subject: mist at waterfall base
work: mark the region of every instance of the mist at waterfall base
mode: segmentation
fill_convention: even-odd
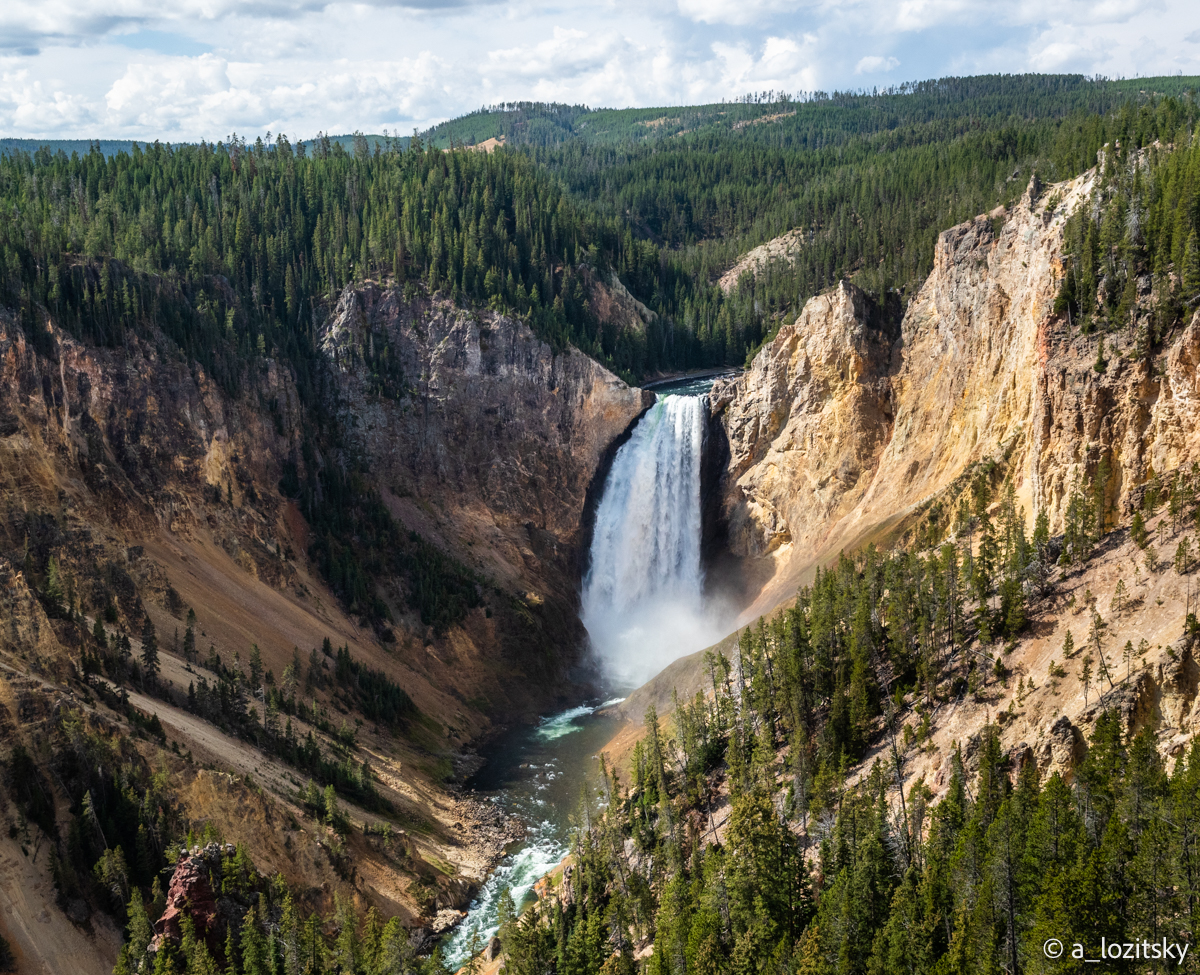
[[[595,518],[589,568],[583,584],[582,618],[598,663],[614,687],[640,686],[673,660],[709,646],[724,636],[733,612],[719,600],[705,598],[701,546],[700,469],[707,410],[705,395],[663,395],[637,423],[628,441],[619,448],[607,477]]]

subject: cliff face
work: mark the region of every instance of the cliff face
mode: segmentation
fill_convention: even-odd
[[[799,580],[838,551],[874,539],[885,540],[938,499],[953,501],[955,481],[975,463],[990,458],[1007,460],[1029,520],[1044,505],[1057,532],[1072,485],[1107,458],[1114,474],[1108,484],[1109,502],[1126,509],[1150,470],[1170,471],[1200,456],[1200,435],[1196,434],[1200,324],[1193,319],[1152,367],[1131,360],[1132,334],[1105,335],[1108,365],[1103,374],[1094,370],[1099,336],[1083,336],[1051,311],[1062,270],[1062,236],[1067,218],[1093,190],[1095,170],[1013,205],[951,228],[939,236],[932,273],[905,313],[896,342],[870,326],[867,304],[847,285],[810,301],[797,320],[761,351],[745,374],[715,387],[711,405],[731,444],[731,462],[722,481],[723,509],[734,553],[751,562],[767,563],[771,578],[746,616],[756,615],[792,595]]]
[[[330,376],[325,404],[301,404],[291,372],[272,360],[242,376],[244,391],[231,396],[161,339],[132,337],[123,349],[92,348],[56,330],[48,354],[38,354],[15,324],[0,320],[0,493],[7,511],[0,547],[17,594],[33,580],[15,581],[24,566],[42,584],[51,555],[68,571],[76,606],[91,617],[115,598],[123,622],[135,629],[146,610],[170,627],[178,604],[206,610],[219,652],[260,644],[268,664],[281,673],[294,646],[307,647],[322,628],[366,657],[383,659],[377,635],[346,616],[307,561],[308,531],[297,505],[279,494],[286,463],[312,464],[310,410],[335,413],[341,430],[340,445],[317,445],[316,464],[366,463],[367,475],[399,520],[491,581],[522,598],[550,624],[561,661],[569,666],[580,633],[574,612],[585,499],[605,451],[650,400],[574,349],[556,355],[517,319],[456,309],[446,303],[406,303],[394,292],[347,290],[319,335]],[[444,638],[446,674],[427,652],[410,661],[432,685],[410,691],[434,711],[458,711],[448,687],[472,698],[488,678],[485,663],[510,637],[480,609]],[[13,645],[48,645],[32,608],[0,637]],[[400,619],[395,636],[423,643],[433,638],[417,621]],[[524,704],[537,706],[528,687]]]
[[[445,302],[406,303],[397,292],[367,288],[343,293],[335,315],[321,331],[321,347],[339,372],[338,401],[354,450],[366,455],[394,513],[411,527],[441,541],[486,574],[551,598],[564,629],[579,637],[575,612],[583,517],[588,490],[608,447],[652,401],[652,395],[629,386],[574,348],[556,355],[524,323],[490,312],[465,311]],[[393,370],[395,395],[383,393],[369,362],[378,360],[385,349]]]
[[[56,330],[48,354],[38,354],[11,321],[0,320],[0,496],[8,514],[0,534],[0,553],[41,576],[51,554],[70,571],[70,599],[85,614],[103,609],[110,597],[121,616],[139,620],[146,604],[164,604],[169,580],[163,568],[146,550],[167,545],[177,556],[185,545],[211,548],[212,556],[275,593],[302,590],[308,577],[301,562],[289,555],[288,507],[274,487],[300,424],[300,409],[292,377],[269,362],[256,381],[256,397],[229,397],[199,367],[193,368],[164,343],[132,337],[121,350],[85,346]],[[258,410],[259,398],[272,409]]]
[[[868,326],[867,298],[854,286],[843,282],[835,291],[809,300],[794,324],[782,327],[773,342],[761,350],[745,376],[717,381],[710,395],[711,410],[721,413],[730,453],[725,510],[731,548],[740,555],[764,556],[784,548],[819,548],[830,524],[848,515],[861,500],[891,434],[892,414],[888,375],[892,348],[885,331]]]
[[[264,873],[280,870],[306,890],[334,892],[379,905],[419,929],[439,910],[462,905],[515,832],[514,825],[445,791],[442,782],[478,767],[468,743],[500,720],[543,711],[566,689],[581,646],[575,606],[586,497],[608,448],[651,400],[573,349],[557,355],[517,319],[415,301],[369,288],[347,291],[320,332],[319,402],[302,402],[291,370],[270,359],[249,364],[236,391],[224,390],[161,335],[145,328],[116,349],[83,345],[57,329],[35,349],[19,324],[0,316],[0,753],[21,743],[41,761],[60,708],[78,709],[118,739],[136,736],[132,715],[105,706],[107,681],[86,675],[99,646],[91,628],[102,619],[110,636],[127,635],[135,661],[146,616],[158,630],[159,683],[123,675],[131,707],[156,716],[173,746],[166,785],[191,821],[214,820],[225,835],[246,842]],[[483,603],[442,634],[431,629],[399,599],[393,621],[373,627],[347,613],[307,556],[311,533],[299,505],[280,492],[294,464],[307,485],[317,466],[344,465],[358,471],[399,520],[449,556],[476,569]],[[218,726],[187,692],[235,677],[255,728],[267,728],[266,685],[252,689],[244,671],[254,645],[264,671],[339,722],[358,721],[352,760],[371,765],[376,792],[419,831],[399,843],[363,840],[353,852],[354,871],[322,845],[320,824],[293,828],[308,815],[294,793],[299,770],[221,712]],[[405,690],[421,713],[410,725],[387,728],[360,715],[318,649],[325,637]],[[17,902],[35,887],[58,925],[42,944],[6,929],[25,956],[56,967],[55,952],[73,950],[74,927],[56,910],[44,856],[38,866],[0,879],[0,902]],[[195,794],[195,761],[256,781],[240,798]],[[312,733],[322,752],[337,748],[324,725],[297,711],[286,717],[297,739]],[[98,971],[112,970],[119,935],[90,942]],[[181,648],[189,608],[196,613],[195,654],[186,660]],[[402,590],[395,580],[371,578],[384,592]],[[374,820],[347,800],[354,822]],[[90,908],[81,899],[70,916],[87,918]],[[0,819],[11,812],[0,794]]]

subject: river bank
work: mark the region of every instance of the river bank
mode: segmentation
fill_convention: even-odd
[[[585,796],[594,802],[599,780],[599,750],[608,742],[623,719],[608,709],[621,699],[590,702],[545,718],[535,726],[514,729],[495,739],[480,753],[486,763],[464,785],[464,795],[490,807],[504,820],[514,817],[525,825],[525,836],[511,845],[479,889],[466,914],[442,944],[444,960],[452,969],[468,961],[473,946],[481,950],[498,930],[501,899],[508,893],[519,909],[533,899],[534,884],[557,867],[569,850],[570,834]]]

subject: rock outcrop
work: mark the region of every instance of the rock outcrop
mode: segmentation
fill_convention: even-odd
[[[797,228],[752,249],[739,258],[718,280],[718,284],[725,293],[733,292],[743,274],[748,273],[755,276],[772,263],[779,261],[793,262],[798,251],[804,247],[810,235],[801,228]]]
[[[652,394],[631,387],[573,347],[556,355],[524,322],[495,313],[463,310],[443,301],[407,303],[398,292],[368,288],[344,291],[335,315],[320,332],[321,347],[341,375],[341,407],[351,419],[350,435],[372,461],[377,479],[400,496],[412,494],[449,509],[486,509],[498,528],[549,532],[563,545],[575,544],[587,491],[605,450],[653,400]],[[370,366],[385,350],[398,379],[395,396],[377,394],[379,370]]]
[[[892,414],[888,373],[892,347],[886,332],[870,325],[867,297],[853,285],[843,281],[833,292],[810,299],[794,324],[782,327],[774,340],[759,352],[746,375],[717,381],[710,395],[711,410],[721,413],[730,451],[724,512],[732,549],[739,554],[761,557],[782,547],[820,550],[831,525],[846,517],[861,501],[891,434]]]
[[[870,540],[886,542],[939,499],[953,503],[972,464],[991,459],[1005,461],[1031,524],[1035,510],[1047,509],[1052,531],[1060,530],[1072,486],[1094,475],[1102,458],[1109,462],[1108,502],[1127,511],[1151,471],[1170,471],[1200,459],[1200,379],[1200,317],[1182,330],[1153,367],[1129,357],[1133,334],[1106,335],[1107,368],[1096,371],[1098,335],[1083,336],[1052,309],[1062,272],[1063,231],[1068,216],[1090,196],[1097,176],[1094,170],[1070,181],[1027,194],[1016,204],[953,227],[939,235],[932,272],[907,309],[895,340],[871,318],[870,306],[849,284],[809,301],[793,326],[783,328],[741,377],[718,384],[710,398],[714,414],[729,440],[731,459],[722,482],[722,509],[734,555],[769,564],[770,579],[745,617],[752,617],[790,597],[816,565]],[[1150,305],[1147,282],[1141,305]]]
[[[209,877],[211,869],[209,860],[219,862],[221,853],[216,843],[203,850],[196,848],[177,862],[167,893],[164,913],[154,924],[155,938],[151,946],[157,950],[166,939],[179,943],[182,937],[182,925],[184,918],[191,918],[196,927],[196,934],[201,937],[207,934],[217,920],[217,903]]]
[[[1047,775],[1058,772],[1069,779],[1073,776],[1074,768],[1082,759],[1085,753],[1084,742],[1079,730],[1066,715],[1062,715],[1047,727],[1038,757],[1041,770]]]
[[[556,642],[563,650],[583,639],[577,616],[577,590],[584,545],[584,514],[588,493],[608,448],[653,401],[653,394],[631,387],[575,348],[556,353],[522,321],[492,312],[463,310],[444,300],[407,302],[399,292],[368,287],[344,292],[334,315],[320,331],[320,344],[339,377],[337,404],[353,453],[368,458],[373,476],[396,517],[485,575],[527,594],[556,629]]]

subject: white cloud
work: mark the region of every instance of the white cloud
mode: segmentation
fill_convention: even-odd
[[[161,132],[171,139],[194,138],[197,131],[215,137],[234,130],[285,131],[310,134],[321,127],[343,131],[326,116],[331,106],[353,106],[371,120],[425,118],[445,112],[444,95],[435,82],[449,67],[427,52],[415,57],[391,62],[336,62],[310,65],[307,73],[282,72],[270,64],[229,62],[212,54],[191,58],[167,58],[132,64],[106,93],[104,122],[111,131]]]
[[[295,135],[387,127],[404,131],[499,100],[533,98],[608,106],[684,104],[732,98],[750,91],[850,88],[882,75],[912,79],[989,71],[1066,71],[1126,75],[1197,69],[1200,6],[1188,0],[1019,0],[1003,5],[986,0],[606,0],[494,0],[8,0],[0,5],[0,131],[7,135],[194,139],[281,129]]]
[[[164,3],[153,0],[7,0],[0,10],[0,49],[25,50],[55,43],[85,43],[105,34],[130,32],[139,28],[178,30],[196,29],[237,18],[287,23],[304,14],[328,12],[336,18],[345,4],[336,0],[170,0]],[[371,8],[396,8],[415,16],[423,14],[452,12],[475,6],[485,6],[493,0],[353,0],[355,6]]]
[[[52,132],[78,130],[95,122],[92,108],[83,96],[58,89],[51,80],[47,83],[33,79],[30,69],[0,72],[0,118],[4,119],[10,131],[19,132],[40,129]]]
[[[989,16],[991,12],[985,12],[981,6],[969,0],[905,0],[895,6],[893,16],[890,20],[890,26],[897,30],[911,32],[928,29],[956,19],[963,15],[972,13],[976,16]]]
[[[805,5],[785,0],[678,0],[678,11],[686,18],[705,24],[747,25],[760,23],[790,13],[794,14]]]
[[[886,56],[871,55],[860,58],[855,67],[855,74],[872,74],[889,72],[900,65],[899,60],[893,56]]]

